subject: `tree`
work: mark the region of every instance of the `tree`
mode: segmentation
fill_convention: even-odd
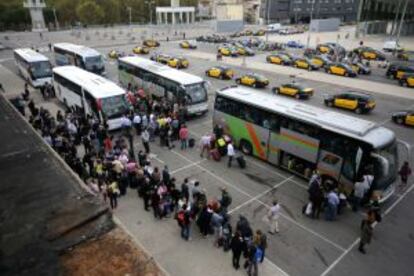
[[[97,3],[103,9],[105,16],[104,22],[102,23],[107,23],[111,24],[120,22],[120,0],[98,0]]]
[[[102,8],[94,2],[91,0],[85,0],[87,1],[83,1],[77,6],[76,11],[76,13],[79,19],[83,24],[87,23],[88,24],[95,24],[102,23],[102,22],[104,18],[105,14]]]
[[[50,4],[49,8],[50,7],[54,6],[56,9],[59,15],[59,21],[62,25],[66,25],[78,21],[77,14],[73,11],[76,11],[76,9],[79,3],[79,0],[60,0],[58,1],[50,1],[46,4],[48,5]]]

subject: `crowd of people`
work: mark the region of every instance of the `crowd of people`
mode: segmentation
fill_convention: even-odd
[[[152,212],[155,219],[175,218],[180,228],[181,237],[188,242],[192,236],[191,229],[197,229],[202,237],[214,235],[214,245],[232,253],[232,264],[235,269],[239,269],[241,256],[245,257],[244,267],[250,275],[258,275],[258,264],[263,262],[267,246],[267,236],[260,229],[253,231],[247,218],[241,214],[233,230],[230,219],[229,209],[233,199],[225,187],[221,188],[221,199],[210,198],[197,180],[184,179],[180,185],[171,174],[167,165],[162,168],[152,165],[150,144],[159,138],[159,146],[174,149],[174,143],[178,142],[182,151],[195,145],[194,139],[190,139],[186,122],[185,105],[171,104],[164,100],[153,100],[140,93],[134,94],[128,91],[126,96],[132,108],[122,117],[122,130],[115,135],[108,132],[108,126],[92,116],[84,114],[83,109],[72,107],[63,112],[59,110],[54,117],[47,109],[36,106],[26,85],[23,97],[30,112],[29,121],[41,134],[45,142],[51,146],[79,176],[96,195],[100,195],[113,209],[117,208],[119,199],[126,195],[129,190],[134,190],[142,200],[144,209]],[[354,211],[358,211],[364,201],[373,181],[373,175],[367,174],[355,183],[352,199],[347,199],[344,192],[328,182],[323,182],[319,174],[316,170],[310,179],[308,191],[310,203],[304,206],[303,213],[317,220],[322,210],[327,220],[335,220],[337,215],[342,213],[349,201]],[[218,159],[222,156],[228,156],[227,166],[231,168],[235,150],[230,138],[224,135],[223,130],[220,126],[216,126],[213,131],[202,136],[199,143],[200,157]],[[371,241],[374,223],[382,220],[378,200],[370,204],[361,226],[361,237],[359,251],[365,254],[365,245]],[[280,214],[280,204],[275,200],[263,219],[269,224],[269,234],[273,235],[279,232],[278,222]],[[402,181],[406,183],[411,171],[407,162],[400,171]],[[136,156],[131,140],[131,136],[140,137],[142,144]],[[47,92],[42,96],[46,99],[55,95],[51,92]]]
[[[116,135],[108,131],[108,126],[92,116],[84,114],[82,109],[74,107],[68,108],[64,111],[58,110],[54,117],[49,110],[36,106],[28,91],[27,102],[29,122],[41,135],[46,143],[58,153],[68,165],[87,185],[92,192],[100,196],[115,210],[119,200],[133,189],[142,200],[144,210],[152,212],[155,219],[175,218],[180,228],[181,236],[184,240],[191,240],[191,229],[198,228],[201,237],[214,236],[214,245],[233,252],[233,268],[239,269],[241,255],[246,258],[244,266],[250,275],[258,275],[258,263],[263,261],[267,244],[266,235],[259,230],[253,232],[246,217],[240,216],[233,233],[228,209],[233,199],[225,187],[221,188],[221,199],[208,199],[206,191],[197,180],[184,179],[180,185],[171,174],[167,165],[161,168],[151,164],[151,152],[150,145],[159,139],[159,146],[172,149],[177,141],[182,151],[195,145],[194,139],[190,139],[185,114],[180,113],[180,106],[170,105],[165,101],[153,101],[145,97],[138,97],[129,93],[125,94],[131,104],[132,109],[122,117],[122,130]],[[212,133],[207,133],[199,140],[200,157],[214,158],[229,155],[227,165],[231,167],[235,151],[229,138],[224,136],[222,129],[218,125]],[[278,231],[277,225],[278,209],[270,211],[269,220],[272,224],[272,235]],[[136,156],[130,142],[131,136],[140,137],[143,147],[138,147]],[[54,96],[48,93],[46,99]]]

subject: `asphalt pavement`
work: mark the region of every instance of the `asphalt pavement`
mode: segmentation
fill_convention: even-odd
[[[348,210],[334,222],[327,222],[323,220],[312,220],[302,215],[301,210],[307,199],[307,183],[301,179],[275,167],[254,158],[247,157],[247,167],[244,171],[237,167],[228,169],[223,161],[217,162],[200,158],[198,149],[182,151],[176,148],[170,151],[153,143],[151,147],[154,154],[152,160],[153,164],[162,167],[167,164],[179,183],[186,177],[199,180],[210,198],[219,196],[221,187],[227,187],[233,198],[231,209],[234,225],[239,214],[247,216],[254,229],[268,229],[262,219],[272,200],[276,198],[282,203],[281,231],[279,235],[269,237],[269,246],[265,263],[260,266],[261,271],[260,275],[343,275],[351,273],[355,275],[408,275],[410,265],[408,256],[412,256],[411,248],[414,227],[410,207],[410,200],[413,196],[412,191],[397,193],[383,206],[383,210],[389,210],[384,221],[376,227],[374,243],[368,249],[369,254],[365,257],[357,252],[355,247],[359,234],[359,223],[363,214],[356,214]],[[213,247],[211,239],[203,239],[193,228],[193,240],[187,244],[179,238],[178,226],[174,220],[157,221],[153,219],[151,214],[144,211],[142,202],[138,200],[135,193],[130,193],[120,200],[120,207],[115,213],[119,223],[127,229],[142,246],[146,248],[165,270],[172,275],[242,275],[232,270],[230,256]],[[414,108],[414,100],[394,96],[391,91],[387,93],[373,93],[378,106],[371,114],[359,115],[347,111],[335,110],[353,116],[357,116],[381,124],[394,131],[399,139],[414,145],[414,129],[396,125],[389,120],[392,111]],[[186,71],[204,77],[207,68],[218,63],[210,59],[187,54],[185,50],[178,49],[178,42],[163,43],[156,51],[189,56],[190,66]],[[340,93],[349,89],[345,86],[334,85],[319,79],[302,79],[298,74],[297,81],[315,89],[315,95],[305,102],[311,105],[326,108],[323,103],[323,95]],[[212,130],[211,112],[189,122],[190,136],[197,138]],[[8,89],[21,89],[19,80],[9,80],[16,70],[9,52],[2,51],[0,55],[0,76],[7,76],[10,83],[19,83],[17,87],[7,86]],[[259,72],[269,78],[271,83],[268,88],[262,89],[263,93],[271,93],[270,88],[292,80],[289,75],[274,73],[268,70],[259,70]],[[215,90],[233,84],[232,80],[227,81],[207,78],[211,85],[209,92],[209,105],[211,111]],[[107,65],[108,78],[117,81],[116,61],[108,60]],[[102,46],[98,50],[105,54],[114,48],[129,53],[135,44],[111,47]],[[251,71],[248,57],[245,66],[232,65],[238,75]],[[208,54],[214,53],[214,46],[208,45],[198,49]],[[141,149],[140,140],[135,138],[135,146]],[[257,62],[262,58],[258,55],[252,59]],[[48,102],[48,106],[54,106],[54,102]],[[373,265],[375,273],[370,274]],[[385,78],[385,87],[389,87]],[[359,91],[365,91],[363,86]]]

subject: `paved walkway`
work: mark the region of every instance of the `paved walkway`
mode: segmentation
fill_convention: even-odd
[[[230,58],[224,57],[222,63],[235,66],[243,66],[250,69],[267,71],[268,72],[284,75],[294,75],[300,78],[309,80],[318,81],[334,85],[347,87],[351,89],[364,90],[373,93],[395,96],[412,100],[414,99],[414,90],[410,88],[402,87],[398,85],[393,85],[355,78],[350,78],[332,75],[322,72],[309,71],[292,67],[282,66],[267,63],[263,62],[251,61],[246,57],[246,64],[243,64],[243,58]],[[215,54],[198,51],[186,51],[185,54],[190,57],[213,61],[217,59]]]

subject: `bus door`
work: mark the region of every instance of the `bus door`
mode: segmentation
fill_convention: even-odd
[[[272,131],[270,131],[269,134],[269,139],[267,151],[267,157],[269,162],[276,165],[279,165],[280,159],[280,153],[278,139],[278,133],[276,133]]]
[[[339,181],[339,179],[343,162],[343,159],[339,156],[327,151],[323,150],[321,150],[319,156],[319,160],[317,166],[318,171],[322,174],[320,175],[326,175],[337,181]]]

